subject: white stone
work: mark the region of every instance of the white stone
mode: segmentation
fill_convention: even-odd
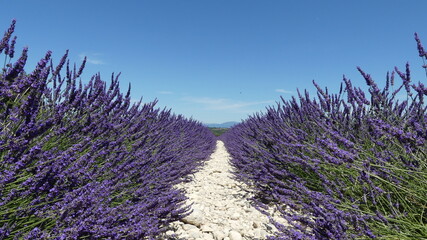
[[[235,220],[239,219],[240,218],[240,214],[236,212],[235,212],[231,214],[230,219]]]
[[[212,232],[215,230],[209,225],[202,225],[201,228],[200,228],[202,232]]]
[[[193,209],[193,212],[188,216],[182,219],[183,222],[189,224],[195,225],[196,226],[200,226],[203,222],[203,214],[200,210],[196,209]]]
[[[223,240],[226,236],[226,235],[223,231],[219,230],[214,230],[212,233],[213,236],[215,240]]]
[[[257,238],[261,239],[265,239],[268,233],[264,230],[260,229],[256,229],[252,232],[254,233],[254,237]]]
[[[188,231],[192,229],[198,229],[197,226],[190,224],[184,224],[181,226],[183,230]]]
[[[229,226],[233,229],[235,230],[245,228],[242,226],[242,222],[238,220],[230,220],[229,222]]]
[[[241,240],[243,239],[240,233],[236,231],[232,230],[228,235],[229,239],[232,240]]]
[[[245,229],[240,231],[239,231],[242,235],[243,239],[253,239],[254,234],[252,229]]]
[[[178,236],[184,239],[189,239],[189,235],[187,233],[183,233]]]
[[[197,239],[195,238],[199,238],[203,237],[202,231],[201,233],[199,229],[191,229],[187,231],[187,232],[189,236],[189,237],[193,238]]]
[[[212,234],[210,233],[205,233],[204,231],[203,236],[203,240],[214,240],[214,238]]]

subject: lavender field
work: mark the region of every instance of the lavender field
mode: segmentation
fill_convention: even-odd
[[[368,93],[352,85],[352,82],[344,77],[339,93],[330,93],[313,82],[317,90],[317,98],[311,98],[307,91],[300,93],[290,101],[283,100],[279,105],[268,108],[266,114],[256,114],[234,127],[222,136],[232,156],[237,178],[251,185],[256,189],[258,196],[254,199],[259,210],[274,205],[291,226],[274,223],[281,233],[268,239],[427,239],[427,118],[424,98],[427,94],[427,88],[420,82],[412,83],[409,64],[406,64],[406,70],[401,70],[396,67],[393,72],[387,74],[385,87],[381,90],[368,73],[358,68],[369,87]],[[425,60],[427,55],[415,33],[419,56]],[[407,97],[403,100],[397,98],[398,92],[404,92]]]
[[[67,59],[68,50],[56,65],[48,51],[32,72],[25,72],[28,49],[24,48],[19,56],[15,56],[14,20],[0,42],[0,54],[5,55],[5,65],[0,74],[0,239],[162,239],[170,223],[188,216],[190,209],[183,191],[173,187],[177,184],[188,181],[214,150],[217,137],[198,121],[174,114],[169,110],[156,108],[156,101],[147,103],[131,103],[130,89],[123,93],[119,87],[119,75],[112,74],[109,84],[97,74],[85,83],[80,79],[86,60],[78,67],[73,67]],[[403,69],[397,67],[386,76],[384,89],[380,89],[369,74],[358,68],[370,91],[365,92],[344,77],[339,93],[332,93],[313,82],[318,92],[314,98],[306,91],[267,109],[265,114],[256,113],[220,136],[231,155],[235,178],[250,185],[255,191],[254,206],[261,211],[266,208],[277,208],[290,225],[286,226],[272,220],[279,232],[267,239],[427,239],[427,107],[424,101],[427,89],[421,82],[412,81],[409,63]],[[419,56],[426,61],[427,55],[417,35],[415,35]],[[403,91],[405,99],[398,98]]]
[[[156,102],[131,104],[129,93],[123,94],[119,88],[118,76],[112,76],[110,85],[101,80],[99,75],[93,76],[85,86],[78,80],[85,63],[77,70],[71,70],[65,54],[57,66],[52,64],[49,51],[32,73],[23,72],[28,50],[24,49],[14,64],[7,64],[1,73],[0,92],[0,123],[0,239],[156,239],[169,223],[186,215],[189,207],[183,206],[184,194],[180,191],[173,189],[173,185],[187,180],[188,176],[196,170],[215,148],[215,136],[199,122],[173,114],[168,110],[155,109]],[[15,38],[11,39],[15,22],[13,22],[0,43],[0,49],[8,60],[13,58]],[[65,65],[66,70],[61,77],[61,70]]]

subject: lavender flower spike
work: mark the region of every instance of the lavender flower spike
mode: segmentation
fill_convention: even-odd
[[[416,42],[417,42],[417,47],[419,54],[420,57],[427,57],[427,54],[424,49],[419,38],[417,33],[414,33]]]
[[[4,49],[9,46],[9,40],[13,32],[14,32],[16,21],[17,20],[13,19],[11,24],[9,28],[5,33],[3,38],[0,42],[0,54],[2,53],[3,49]]]

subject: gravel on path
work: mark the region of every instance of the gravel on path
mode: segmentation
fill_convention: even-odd
[[[266,216],[251,206],[249,199],[252,195],[249,187],[245,184],[234,179],[232,173],[233,169],[229,162],[230,156],[225,147],[223,142],[218,140],[215,151],[200,171],[194,174],[194,178],[191,182],[179,184],[177,187],[186,191],[188,205],[192,204],[192,213],[180,221],[173,222],[171,226],[175,229],[167,232],[167,236],[171,236],[174,234],[183,239],[194,240],[222,240],[265,239],[268,234],[278,230],[269,221]]]

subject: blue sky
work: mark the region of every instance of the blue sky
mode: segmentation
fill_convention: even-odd
[[[124,92],[130,82],[132,86],[131,96],[135,101],[142,97],[145,103],[158,98],[158,107],[172,108],[173,112],[207,123],[219,123],[229,121],[239,121],[280,100],[279,95],[287,99],[296,94],[296,89],[307,89],[314,95],[313,78],[320,86],[327,86],[331,92],[337,92],[344,73],[356,86],[365,87],[365,82],[355,68],[359,65],[376,80],[380,86],[384,85],[386,72],[397,66],[403,70],[406,62],[410,62],[414,81],[426,81],[413,35],[416,31],[427,47],[427,1],[367,0],[354,1],[284,0],[172,0],[144,1],[81,0],[69,1],[48,0],[38,1],[16,0],[1,2],[0,31],[5,31],[14,17],[17,21],[15,34],[18,38],[17,49],[28,46],[30,55],[27,68],[31,70],[48,49],[53,51],[53,60],[57,63],[66,50],[70,49],[70,62],[80,63],[83,55],[89,58],[82,80],[86,83],[93,74],[100,72],[104,80],[108,81],[112,72],[121,72],[121,85]]]

